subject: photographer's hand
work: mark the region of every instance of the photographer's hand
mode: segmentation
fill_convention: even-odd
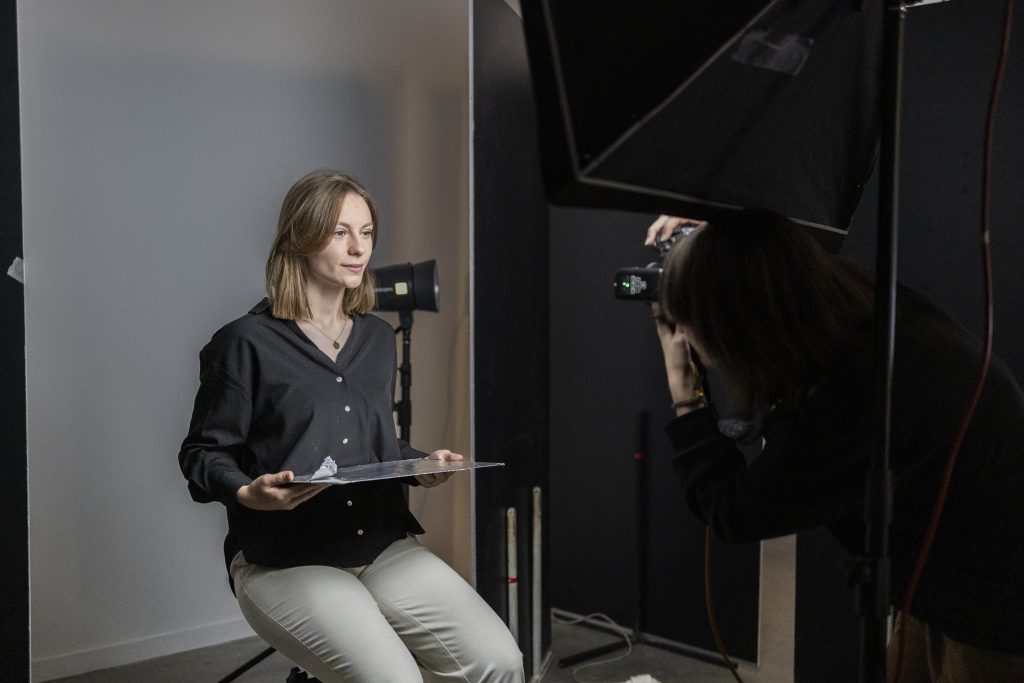
[[[702,387],[703,375],[683,326],[670,324],[662,314],[660,304],[654,303],[651,307],[663,353],[669,388],[673,404],[688,404],[675,407],[676,416],[682,415],[706,405]]]
[[[705,225],[706,222],[687,218],[661,215],[648,228],[644,245],[654,245],[656,238],[664,241],[670,238],[674,229],[680,225],[698,227]]]

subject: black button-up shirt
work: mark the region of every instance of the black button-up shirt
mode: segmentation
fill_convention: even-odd
[[[179,462],[193,499],[199,502],[219,501],[228,508],[229,532],[224,545],[227,563],[241,549],[247,562],[271,566],[319,564],[358,566],[370,563],[389,544],[409,532],[422,533],[423,529],[409,511],[400,484],[395,480],[329,487],[292,511],[255,511],[235,503],[237,489],[263,474],[291,470],[300,475],[315,472],[329,456],[338,467],[426,456],[396,437],[392,411],[396,365],[394,332],[386,322],[372,315],[353,315],[351,335],[333,362],[292,321],[274,318],[265,299],[246,315],[222,327],[200,353],[200,381],[189,432],[179,452]]]

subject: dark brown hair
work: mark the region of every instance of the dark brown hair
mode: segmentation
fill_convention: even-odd
[[[351,194],[361,197],[369,208],[373,227],[372,244],[376,246],[378,234],[378,221],[375,203],[365,188],[352,177],[335,170],[320,170],[308,174],[294,184],[285,196],[279,217],[276,235],[266,264],[266,291],[272,305],[272,314],[279,318],[294,319],[311,318],[311,313],[306,292],[308,280],[308,257],[317,254],[325,248],[335,230],[344,198]],[[345,314],[371,312],[375,305],[375,290],[372,272],[366,271],[362,281],[356,289],[345,293],[342,306]]]
[[[699,345],[723,376],[738,409],[745,414],[778,401],[798,401],[838,359],[850,343],[856,329],[870,322],[873,305],[871,277],[827,252],[806,229],[778,214],[758,209],[722,212],[695,234],[676,245],[666,257],[660,287],[662,306],[669,320],[686,325]]]

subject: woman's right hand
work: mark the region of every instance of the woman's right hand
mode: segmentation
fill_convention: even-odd
[[[294,474],[290,470],[277,473],[261,475],[248,484],[241,487],[237,490],[235,498],[237,503],[254,510],[291,510],[310,499],[329,485],[327,484],[298,484],[292,485]]]

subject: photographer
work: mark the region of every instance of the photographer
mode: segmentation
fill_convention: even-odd
[[[666,428],[676,454],[674,466],[690,509],[727,542],[756,541],[825,525],[851,554],[863,555],[865,482],[874,446],[873,282],[871,276],[825,252],[804,229],[781,216],[761,210],[723,212],[673,246],[666,257],[654,313],[676,417]],[[960,450],[938,532],[905,622],[904,662],[900,681],[1024,681],[1024,396],[1008,366],[993,357],[983,393]],[[891,445],[895,484],[890,540],[892,603],[897,605],[910,579],[953,442],[972,391],[982,353],[980,342],[923,297],[901,287],[897,297]],[[759,425],[764,450],[748,464],[734,442],[719,432],[715,408],[702,389],[702,364],[714,368],[723,380],[731,412]],[[647,242],[667,237],[682,220],[663,216],[649,228]],[[890,645],[889,680],[893,675],[894,646]]]

